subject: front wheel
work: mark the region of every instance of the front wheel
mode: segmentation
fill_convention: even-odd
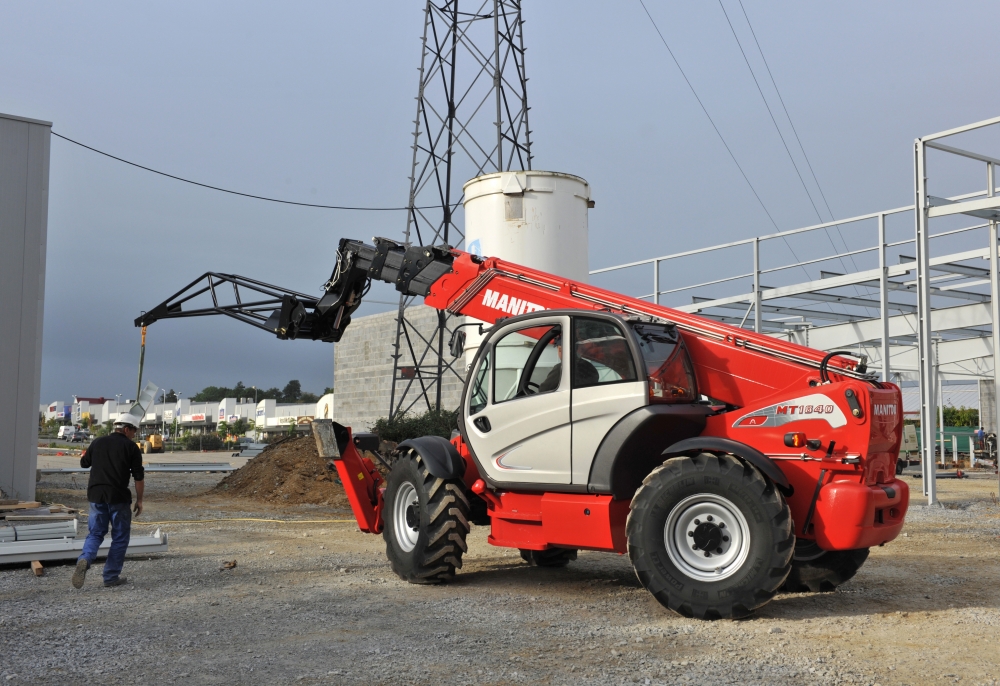
[[[470,529],[468,519],[470,506],[461,481],[433,477],[417,452],[412,451],[394,463],[388,478],[384,498],[385,526],[383,534],[388,559],[394,572],[407,582],[422,584],[445,582],[453,578],[457,568],[462,568],[462,554],[467,551],[466,536]]]
[[[635,494],[627,522],[628,551],[640,583],[661,603],[682,616],[709,619],[745,617],[769,601],[789,573],[794,544],[789,507],[780,493],[757,470],[729,455],[719,456],[704,453],[693,457],[674,457],[653,471]]]

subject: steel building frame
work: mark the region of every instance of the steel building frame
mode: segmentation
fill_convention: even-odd
[[[825,350],[848,348],[869,356],[881,366],[883,380],[920,382],[921,412],[923,491],[930,503],[936,502],[935,436],[940,427],[940,387],[943,379],[992,378],[1000,389],[1000,369],[993,361],[1000,358],[1000,336],[992,335],[1000,319],[1000,293],[998,289],[998,224],[1000,209],[995,170],[1000,159],[941,143],[941,139],[1000,125],[999,117],[918,138],[914,150],[916,204],[718,245],[649,258],[590,271],[593,276],[652,266],[652,292],[639,296],[659,303],[665,297],[691,296],[690,304],[668,303],[680,310],[700,314]],[[929,194],[927,157],[930,150],[986,165],[986,188],[946,198]],[[867,247],[846,250],[764,267],[765,251],[774,258],[777,247],[795,238],[818,239],[821,234],[844,229],[869,230],[872,241]],[[744,249],[747,269],[698,283],[662,288],[662,267],[679,266],[696,258],[712,258],[715,265],[734,265],[722,251]],[[887,219],[914,214],[916,231],[912,238],[887,240]],[[877,267],[849,270],[843,260],[857,257],[877,258]],[[948,218],[966,223],[931,232],[931,220]],[[820,268],[819,279],[797,280],[792,276],[808,267]],[[965,240],[967,249],[948,252],[935,246]],[[956,176],[945,169],[934,182],[954,184]],[[719,295],[719,289],[731,290],[741,284],[750,286],[749,292]],[[789,282],[781,286],[763,286],[765,278]],[[825,271],[829,263],[840,263],[843,272]],[[905,248],[913,248],[915,255],[900,254]],[[891,254],[898,256],[898,264],[891,264]]]

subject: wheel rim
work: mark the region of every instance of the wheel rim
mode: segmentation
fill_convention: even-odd
[[[716,581],[728,578],[739,571],[749,554],[750,540],[749,527],[745,518],[737,506],[725,498],[714,494],[702,493],[687,497],[675,505],[668,516],[664,528],[664,543],[669,557],[676,567],[686,575],[692,578],[705,581]]]
[[[412,551],[416,546],[419,535],[419,498],[414,485],[408,482],[401,485],[398,489],[393,507],[394,532],[397,543],[405,552]]]

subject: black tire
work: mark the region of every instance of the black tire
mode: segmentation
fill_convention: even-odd
[[[895,469],[895,474],[898,475],[902,474],[904,469],[907,464],[908,463],[901,459],[897,459]]]
[[[534,550],[520,549],[521,558],[532,566],[556,568],[567,566],[569,562],[577,560],[577,549],[559,548],[551,548],[544,550]]]
[[[383,536],[387,546],[386,553],[393,571],[403,579],[411,583],[422,584],[443,583],[453,578],[457,568],[462,568],[462,554],[467,551],[466,537],[470,529],[468,520],[469,506],[462,481],[435,478],[425,466],[421,457],[414,450],[395,461],[387,481],[385,495],[384,520],[385,524]],[[409,503],[404,502],[396,503],[402,497]]]
[[[683,616],[704,619],[745,618],[772,598],[789,573],[795,540],[789,508],[780,492],[759,471],[729,455],[717,456],[705,453],[692,457],[670,458],[646,477],[633,499],[627,521],[628,552],[640,582],[661,604]],[[714,556],[727,567],[712,568],[707,560]],[[704,513],[714,513],[712,520]]]
[[[800,541],[796,548],[791,571],[780,591],[789,593],[804,592],[830,592],[853,577],[869,556],[869,548],[840,551],[822,551],[815,543]]]

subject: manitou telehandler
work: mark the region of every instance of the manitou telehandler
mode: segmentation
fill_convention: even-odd
[[[901,393],[895,385],[878,381],[851,352],[825,353],[506,262],[444,247],[407,246],[377,238],[372,246],[346,239],[339,243],[336,268],[318,298],[232,275],[209,273],[136,320],[137,327],[167,318],[225,314],[272,332],[282,339],[339,340],[374,279],[395,284],[400,293],[423,296],[427,306],[490,323],[467,374],[454,438],[424,437],[403,442],[385,482],[363,450],[378,442],[327,420],[313,423],[321,456],[334,458],[361,530],[384,536],[389,561],[396,574],[413,583],[447,582],[460,567],[471,523],[490,526],[489,543],[518,549],[529,564],[558,567],[576,558],[578,550],[628,553],[640,582],[665,606],[683,615],[705,619],[746,616],[780,591],[828,591],[855,575],[871,548],[893,540],[903,527],[909,488],[894,476],[902,428]],[[466,330],[456,327],[451,340],[452,355],[462,355]],[[197,296],[212,297],[211,306],[185,310]],[[231,284],[236,304],[219,304]]]

